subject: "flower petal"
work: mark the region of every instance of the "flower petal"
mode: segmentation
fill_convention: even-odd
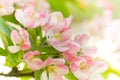
[[[11,33],[11,37],[12,41],[13,41],[18,44],[19,43],[20,43],[22,39],[21,38],[17,31],[15,30],[14,29]]]
[[[11,53],[16,53],[21,49],[20,46],[9,46],[8,49]]]
[[[40,80],[49,80],[47,74],[46,70],[44,71],[43,71],[41,75]]]

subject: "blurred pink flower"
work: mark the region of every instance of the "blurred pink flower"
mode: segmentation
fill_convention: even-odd
[[[47,10],[49,10],[50,7],[47,1],[45,0],[15,0],[15,4],[18,5],[16,6],[22,9],[28,8],[29,6],[33,6],[35,11],[39,12],[43,12]]]
[[[56,49],[59,51],[62,51],[63,52],[67,50],[68,48],[67,49],[66,45],[71,39],[72,33],[72,29],[71,28],[61,29],[57,27],[53,27],[50,29],[49,30],[46,34],[47,42],[51,45]]]
[[[21,29],[19,32],[15,30],[14,29],[11,33],[11,37],[12,41],[17,45],[11,46],[9,46],[8,49],[11,53],[15,53],[19,51],[20,49],[25,50],[27,50],[32,47],[31,46],[29,39],[29,36],[26,30],[25,29]]]
[[[14,11],[14,6],[13,8],[14,1],[12,0],[0,0],[0,16],[9,15],[13,13]]]
[[[46,60],[44,65],[47,65],[45,66],[47,69],[46,69],[45,71],[43,71],[41,76],[41,80],[63,80],[63,77],[62,76],[68,73],[69,70],[68,67],[63,64],[65,63],[64,59],[51,59],[51,58],[49,58]],[[47,76],[47,72],[48,72],[48,76]],[[47,62],[48,64],[46,64]],[[47,70],[47,71],[46,70]]]
[[[23,58],[24,60],[27,64],[30,69],[34,71],[38,70],[42,68],[43,64],[42,60],[38,58],[34,58],[34,56],[39,55],[40,55],[40,52],[38,51],[32,51],[34,52],[30,51],[26,53]]]
[[[30,7],[23,9],[25,10],[19,9],[17,9],[15,13],[15,16],[18,21],[25,27],[30,28],[28,27],[35,28],[39,26],[43,26],[47,23],[48,17],[48,11],[38,13],[38,11],[37,13],[31,5]]]
[[[84,55],[88,55],[89,56],[94,57],[97,51],[97,48],[93,46],[89,46],[87,45],[89,38],[87,34],[80,34],[75,37],[75,41],[80,45],[81,51]]]
[[[68,17],[69,18],[64,18],[61,12],[54,12],[50,14],[49,19],[47,23],[44,27],[43,30],[44,28],[45,32],[50,31],[48,30],[53,27],[62,28],[60,29],[64,28],[68,28],[73,18],[72,16]]]
[[[70,68],[73,74],[80,80],[103,80],[102,76],[99,74],[103,72],[107,69],[107,65],[102,61],[98,60],[91,60],[93,59],[88,56],[81,56],[75,59],[71,62]]]

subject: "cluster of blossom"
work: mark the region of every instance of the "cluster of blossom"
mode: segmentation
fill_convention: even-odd
[[[23,59],[30,69],[34,71],[40,70],[42,69],[43,71],[40,78],[42,80],[63,80],[63,76],[69,73],[70,70],[74,75],[74,76],[80,80],[103,80],[103,78],[101,75],[101,73],[105,71],[107,69],[107,65],[101,60],[96,60],[93,58],[97,50],[95,47],[87,46],[87,41],[89,38],[87,34],[83,34],[77,35],[73,40],[72,37],[72,30],[69,26],[71,22],[73,17],[71,16],[67,18],[64,18],[61,12],[53,12],[51,13],[47,10],[49,9],[49,5],[44,1],[46,0],[15,0],[17,1],[9,0],[0,0],[0,16],[12,14],[14,11],[13,3],[14,4],[16,4],[19,9],[16,9],[15,12],[15,17],[18,22],[24,26],[24,28],[20,30],[13,30],[11,33],[11,40],[12,40],[14,44],[13,46],[9,46],[8,49],[11,53],[16,53],[21,50],[25,51],[25,53],[23,57]],[[45,60],[38,58],[35,56],[40,56],[41,53],[42,55],[42,52],[36,50],[32,51],[30,51],[30,49],[32,46],[30,42],[29,35],[29,34],[27,31],[28,28],[39,28],[37,27],[41,27],[45,34],[47,44],[52,46],[53,47],[58,51],[61,56],[62,57],[57,57],[55,58],[49,57]],[[64,64],[67,62],[69,65]],[[43,3],[39,5],[38,3]],[[7,1],[7,5],[6,3]]]

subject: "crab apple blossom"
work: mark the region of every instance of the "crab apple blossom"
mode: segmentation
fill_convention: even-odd
[[[80,80],[103,80],[102,75],[101,77],[101,73],[105,71],[107,68],[107,66],[103,61],[99,60],[93,60],[91,57],[87,56],[81,56],[75,59],[71,62],[70,68],[73,74]]]
[[[9,15],[13,13],[14,11],[14,6],[13,8],[14,0],[0,0],[0,16]]]
[[[50,29],[49,30],[46,34],[47,42],[55,48],[56,50],[61,51],[63,52],[67,50],[68,48],[64,46],[71,40],[72,29],[70,28],[64,28],[66,29],[62,28],[64,29],[56,27],[53,27]]]
[[[29,28],[35,28],[39,26],[43,26],[47,23],[48,17],[48,11],[38,13],[38,11],[37,13],[31,5],[30,7],[23,9],[25,10],[19,9],[17,9],[15,13],[15,16],[18,22],[20,22],[24,27]]]
[[[94,57],[97,51],[97,48],[95,46],[91,46],[87,45],[89,38],[87,34],[80,34],[75,37],[75,41],[80,45],[81,51],[84,55],[88,55],[89,56]]]
[[[49,17],[47,24],[42,28],[46,31],[45,32],[49,31],[50,28],[55,27],[61,28],[65,28],[69,27],[70,24],[73,18],[72,16],[68,17],[69,18],[64,18],[61,12],[54,12],[50,14]]]
[[[43,12],[47,10],[49,10],[50,7],[47,1],[45,0],[15,0],[15,2],[16,6],[22,9],[24,9],[30,6],[33,6],[35,10],[35,11],[39,12]]]
[[[45,62],[44,65],[46,67],[46,70],[43,71],[40,78],[41,80],[64,80],[62,76],[68,73],[69,70],[68,67],[63,64],[66,62],[63,59],[58,59],[58,58],[57,59],[48,58]],[[46,63],[48,63],[47,65]],[[48,73],[47,72],[48,72]],[[48,75],[47,75],[48,74]]]
[[[40,53],[39,51],[30,51],[26,53],[25,54],[23,57],[24,60],[27,64],[30,69],[34,71],[39,70],[42,68],[43,64],[42,60],[38,58],[33,57],[41,54]]]
[[[20,49],[25,50],[27,50],[31,48],[31,45],[29,40],[29,36],[26,30],[24,29],[22,29],[18,32],[17,30],[13,30],[11,33],[11,40],[16,44],[13,46],[9,46],[8,49],[11,53],[15,53],[19,51]]]

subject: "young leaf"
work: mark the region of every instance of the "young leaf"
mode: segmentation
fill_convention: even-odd
[[[68,80],[79,80],[72,74],[74,73],[70,72],[65,76]]]
[[[18,65],[21,61],[22,60],[22,56],[23,52],[21,51],[19,52],[14,54],[8,53],[7,57],[6,58],[6,63],[5,64],[10,67],[14,67]]]
[[[1,17],[0,19],[0,31],[4,33],[5,35],[10,36],[10,35],[11,29],[10,31],[9,27]]]
[[[31,50],[37,50],[41,52],[54,53],[58,53],[58,51],[53,48],[54,47],[47,45],[43,45],[45,46],[36,47],[32,47]]]
[[[40,77],[42,73],[42,70],[39,70],[34,72],[35,80],[40,80]]]
[[[0,56],[7,56],[7,51],[5,49],[1,48],[0,49]]]

